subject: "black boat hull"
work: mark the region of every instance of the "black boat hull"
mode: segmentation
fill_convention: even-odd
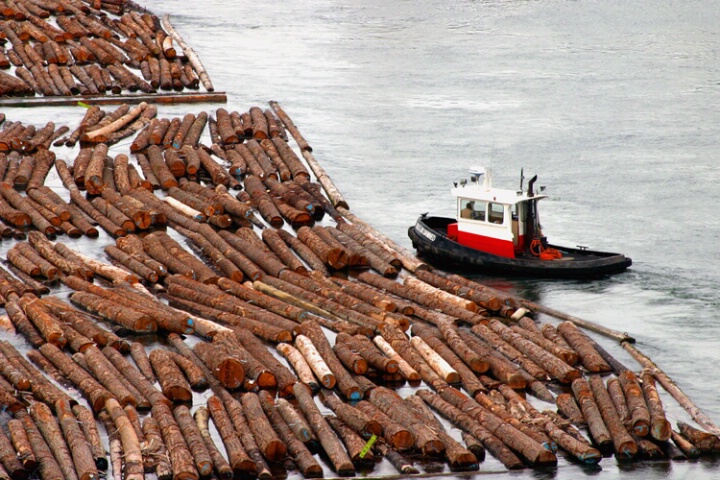
[[[480,251],[460,244],[447,237],[447,226],[457,220],[444,217],[420,217],[414,226],[408,228],[408,234],[419,256],[438,268],[447,269],[457,269],[479,273],[500,275],[553,278],[595,278],[620,273],[626,270],[632,263],[631,259],[621,254],[566,247],[554,245],[548,245],[560,251],[564,257],[556,260],[543,260],[529,254],[523,258],[506,258]]]

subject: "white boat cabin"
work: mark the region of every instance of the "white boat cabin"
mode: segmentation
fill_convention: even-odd
[[[456,200],[457,210],[457,222],[448,226],[448,236],[461,244],[484,252],[509,258],[514,258],[519,254],[528,250],[534,240],[543,238],[537,210],[537,201],[548,196],[535,194],[532,189],[536,177],[530,180],[526,191],[493,188],[489,169],[474,166],[470,171],[471,179],[459,181],[451,191]]]

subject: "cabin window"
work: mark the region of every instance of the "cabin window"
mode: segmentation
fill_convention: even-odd
[[[496,224],[504,224],[504,219],[505,209],[503,204],[493,203],[489,203],[488,206],[489,206],[488,211],[489,211],[488,218],[488,222]]]
[[[486,202],[460,198],[460,216],[461,218],[477,220],[484,221],[486,217]]]

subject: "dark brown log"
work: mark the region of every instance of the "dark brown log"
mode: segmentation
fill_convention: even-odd
[[[164,395],[173,402],[192,402],[192,392],[188,383],[168,351],[161,349],[155,349],[149,354],[149,358]]]
[[[191,480],[195,480],[199,478],[198,472],[193,462],[193,457],[184,439],[180,428],[174,418],[171,409],[167,404],[162,403],[158,403],[152,406],[152,416],[157,422],[161,430],[163,439],[169,455],[173,473],[173,478],[178,479]]]
[[[202,147],[196,150],[200,163],[205,171],[209,174],[214,185],[229,185],[230,180],[230,176],[224,168],[212,158],[210,154]]]
[[[650,435],[656,440],[661,441],[665,441],[669,439],[671,434],[671,426],[666,418],[662,402],[658,393],[654,378],[652,372],[648,369],[644,369],[641,375],[642,384],[642,388],[650,415]]]
[[[100,436],[95,419],[92,412],[80,404],[72,406],[72,411],[77,420],[89,447],[91,451],[92,457],[96,467],[100,470],[107,470],[108,466],[107,455]]]
[[[261,390],[258,394],[260,403],[272,426],[278,434],[287,447],[287,451],[293,458],[298,467],[305,478],[318,478],[323,476],[322,469],[303,442],[303,438],[296,436],[290,426],[281,413],[283,411],[276,406],[270,393]]]
[[[379,387],[372,390],[369,395],[369,400],[384,413],[394,421],[402,425],[412,433],[415,439],[415,445],[425,456],[442,456],[445,452],[445,447],[433,430],[422,419],[418,417],[405,405],[400,397],[394,392],[384,387]]]
[[[493,331],[507,341],[514,347],[527,356],[561,383],[570,383],[575,379],[580,377],[581,373],[553,354],[548,352],[538,345],[518,334],[508,327],[496,320],[491,320],[488,325]]]
[[[567,393],[559,394],[556,399],[558,410],[563,416],[575,424],[583,424],[587,423],[580,408],[572,395]]]
[[[583,378],[579,378],[574,381],[572,385],[573,392],[588,424],[589,431],[595,443],[600,451],[604,453],[612,452],[613,446],[612,437],[602,418],[602,416],[594,397],[588,381]]]
[[[272,372],[263,364],[245,349],[232,331],[220,331],[212,338],[212,344],[220,349],[229,352],[238,357],[243,365],[245,372],[246,387],[251,379],[254,385],[262,389],[275,389],[277,386],[277,380]]]
[[[623,371],[618,376],[618,380],[623,390],[628,408],[628,427],[637,437],[646,437],[650,432],[651,416],[643,394],[643,390],[635,374],[630,371]]]
[[[53,455],[57,461],[64,476],[68,480],[77,480],[78,476],[75,470],[72,457],[64,438],[59,424],[49,407],[43,403],[38,402],[31,405],[29,412],[35,424],[45,440]]]
[[[173,414],[178,426],[180,429],[194,460],[195,466],[200,476],[205,477],[210,475],[213,470],[213,462],[199,429],[186,405],[178,405],[173,410]]]
[[[541,380],[549,380],[549,375],[545,370],[505,341],[486,326],[482,324],[477,324],[471,329],[474,334],[507,358],[521,366],[525,370],[536,379]]]
[[[347,344],[351,351],[355,352],[363,358],[369,366],[377,370],[392,374],[397,372],[399,368],[397,361],[386,357],[368,338],[361,335],[351,336],[345,333],[339,333],[336,337],[336,344],[334,348],[338,346],[338,342]]]
[[[434,429],[439,438],[445,447],[446,454],[450,467],[454,471],[464,471],[477,470],[479,466],[477,457],[470,451],[449,435],[442,424],[435,416],[432,411],[424,401],[417,395],[411,395],[405,399],[405,402],[414,413],[428,422],[429,426]]]
[[[278,438],[263,410],[259,399],[256,394],[248,392],[242,395],[241,400],[243,409],[248,421],[249,427],[253,434],[264,457],[270,461],[276,462],[283,458],[287,451],[286,445]]]
[[[688,451],[692,451],[686,443],[687,442],[694,446],[700,454],[705,454],[716,453],[720,447],[720,442],[717,436],[708,433],[679,420],[678,422],[679,434],[672,435],[673,439],[678,446]],[[686,442],[682,442],[683,438]]]
[[[30,444],[39,465],[39,471],[41,478],[48,480],[65,480],[66,478],[58,463],[48,445],[44,439],[37,426],[30,415],[23,415],[21,420]]]
[[[359,467],[364,466],[373,465],[375,461],[374,454],[370,451],[364,449],[366,443],[355,431],[342,421],[334,416],[330,415],[325,417],[332,428],[341,439],[350,457],[355,465]]]
[[[193,416],[200,434],[204,442],[213,463],[215,473],[223,480],[229,480],[233,478],[233,469],[219,450],[215,443],[209,430],[209,412],[206,406],[201,406],[194,412]]]
[[[235,336],[250,354],[272,372],[276,379],[279,397],[290,397],[292,394],[292,386],[297,380],[294,374],[273,355],[270,352],[265,346],[250,330],[244,329],[234,329]]]
[[[374,405],[366,400],[362,400],[354,406],[360,411],[367,416],[367,418],[377,423],[381,426],[383,438],[395,449],[402,451],[412,448],[415,443],[415,436],[411,431],[402,425],[394,421]]]
[[[218,395],[223,401],[229,417],[250,459],[255,463],[257,476],[261,478],[269,478],[271,474],[269,467],[260,449],[259,442],[254,435],[242,406],[241,402],[227,392],[227,390],[217,388],[216,391]]]
[[[142,422],[142,431],[146,441],[146,447],[144,453],[146,467],[155,473],[159,480],[169,480],[173,478],[173,472],[166,446],[158,422],[151,416],[146,416]]]
[[[15,419],[9,419],[7,425],[9,436],[13,449],[13,457],[18,460],[25,471],[22,476],[24,478],[28,471],[34,471],[38,466],[38,462],[33,451],[28,437],[21,420]],[[12,470],[5,466],[6,469],[12,474]]]
[[[602,379],[596,375],[589,376],[589,383],[594,397],[604,423],[611,435],[615,450],[616,458],[625,459],[632,459],[637,455],[638,449],[637,444],[625,428],[608,392]]]
[[[72,382],[83,394],[89,402],[92,409],[96,412],[100,411],[104,407],[105,401],[113,395],[79,366],[52,344],[46,343],[39,347],[42,354]]]
[[[45,340],[61,349],[65,347],[67,340],[60,325],[60,321],[45,309],[40,302],[37,302],[38,298],[32,294],[27,294],[19,299],[18,304],[23,310],[28,318],[38,330]]]
[[[348,404],[344,403],[340,400],[329,390],[322,390],[320,393],[320,398],[324,405],[332,410],[339,419],[364,438],[368,439],[373,435],[378,436],[382,434],[382,427],[380,423],[372,419],[362,411]]]
[[[447,388],[440,393],[440,397],[469,416],[476,421],[481,423],[489,432],[496,436],[504,443],[520,454],[533,465],[552,465],[556,463],[557,459],[554,454],[510,425],[506,423],[468,397],[453,388]],[[488,450],[494,453],[489,444],[484,443]],[[504,453],[500,458],[508,458]]]
[[[15,252],[26,258],[33,265],[37,266],[39,269],[39,274],[51,281],[56,280],[59,275],[59,270],[52,264],[46,260],[34,249],[27,243],[22,242],[14,245],[8,252],[8,257],[12,262],[10,251]],[[24,272],[32,275],[32,273],[28,271]],[[13,253],[12,255],[14,259],[15,254]]]
[[[4,476],[9,479],[27,478],[28,472],[20,460],[20,451],[16,452],[10,440],[5,434],[4,432],[0,432],[0,468],[2,468]],[[24,441],[27,442],[27,437],[25,436]],[[29,447],[29,445],[25,444],[25,448]],[[28,454],[32,455],[31,449]],[[27,449],[24,453],[27,455]]]
[[[326,275],[330,275],[323,260],[301,241],[290,233],[284,230],[277,230],[278,234],[287,245],[301,258],[306,262],[311,269],[318,271]]]
[[[108,389],[122,406],[130,405],[137,406],[140,402],[139,398],[129,389],[125,385],[122,381],[122,376],[97,347],[90,346],[84,351],[84,355],[87,366],[94,377],[104,386]]]
[[[562,360],[569,365],[573,366],[578,362],[579,358],[578,353],[569,348],[565,348],[549,340],[543,336],[540,330],[530,330],[522,325],[518,326],[516,325],[511,327],[514,332],[531,341]],[[530,324],[535,325],[533,320],[524,317],[520,320],[526,325]]]
[[[174,352],[170,352],[173,360],[176,364],[183,372],[192,390],[197,391],[205,391],[208,387],[208,381],[203,371],[194,361]]]
[[[309,388],[305,385],[297,382],[294,387],[294,392],[300,408],[311,425],[321,444],[331,461],[336,472],[341,476],[345,476],[354,475],[355,470],[351,460],[348,456],[345,450],[333,433],[323,416],[314,402]]]
[[[207,407],[212,417],[214,423],[223,442],[228,455],[228,460],[236,475],[256,474],[256,465],[249,457],[244,448],[235,430],[221,399],[216,396],[211,396],[207,401]]]
[[[13,324],[17,331],[21,333],[26,340],[33,346],[38,347],[44,343],[45,341],[38,331],[28,319],[22,309],[15,300],[8,300],[5,304],[5,309]]]
[[[102,348],[103,353],[113,365],[136,390],[152,404],[161,403],[170,404],[170,401],[143,376],[138,369],[117,350],[109,346]]]
[[[245,376],[245,371],[240,358],[230,353],[226,348],[199,341],[192,349],[212,372],[215,377],[221,384],[227,388],[234,389],[239,388],[243,383]]]
[[[151,333],[157,331],[157,322],[144,313],[139,311],[87,292],[76,292],[71,295],[70,300],[95,314],[99,315],[112,322],[123,326],[137,333]]]
[[[73,414],[69,403],[61,400],[55,403],[55,411],[61,428],[69,449],[77,475],[80,480],[92,480],[98,478],[98,472],[90,446],[77,420]]]
[[[589,371],[595,373],[609,372],[613,370],[593,347],[593,342],[571,322],[565,321],[558,325],[558,331],[563,337],[566,342],[577,352],[584,367]]]

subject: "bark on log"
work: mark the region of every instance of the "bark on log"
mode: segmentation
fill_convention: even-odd
[[[148,458],[148,465],[150,469],[154,471],[159,480],[170,480],[174,477],[171,463],[159,424],[152,416],[146,416],[142,422],[142,430],[146,440],[145,453]]]
[[[192,455],[185,441],[179,426],[173,417],[172,411],[168,405],[164,403],[158,403],[152,406],[152,416],[157,422],[161,430],[166,447],[169,454],[174,478],[186,480],[197,480],[199,476],[194,464]]]
[[[318,478],[323,476],[322,469],[303,442],[303,437],[298,436],[291,427],[292,423],[285,420],[281,409],[276,407],[271,394],[265,391],[260,391],[258,395],[260,403],[272,426],[278,434],[287,447],[288,453],[292,456],[300,471],[305,478]]]
[[[659,395],[657,389],[653,375],[650,369],[644,369],[641,375],[643,393],[650,413],[650,435],[656,440],[661,441],[665,441],[670,438],[671,426],[666,418],[664,409]]]
[[[79,480],[75,470],[71,454],[63,437],[61,428],[51,410],[46,404],[38,402],[32,405],[29,410],[30,415],[45,440],[53,455],[57,461],[64,476],[68,480]]]
[[[39,465],[39,471],[41,478],[49,480],[63,480],[66,478],[58,463],[48,445],[44,439],[37,426],[30,415],[24,415],[21,420],[27,436]]]
[[[224,386],[230,389],[234,389],[238,388],[242,385],[245,378],[245,370],[239,358],[231,353],[225,348],[220,348],[216,345],[203,342],[199,342],[193,348],[193,350],[203,362],[210,369],[217,380]]]
[[[635,374],[630,371],[624,371],[617,377],[624,393],[628,408],[628,426],[635,435],[639,437],[646,437],[650,432],[650,423],[651,421],[650,412],[644,397],[643,390]]]
[[[80,426],[91,451],[92,457],[96,467],[100,470],[107,470],[108,466],[107,455],[100,436],[95,419],[92,412],[80,404],[72,406],[72,411],[76,418]]]
[[[589,376],[589,383],[602,418],[607,428],[611,435],[614,446],[616,458],[623,459],[632,459],[638,454],[638,447],[635,441],[626,430],[607,390],[602,379],[596,375]]]
[[[344,423],[355,431],[359,435],[368,440],[372,435],[379,436],[382,432],[382,428],[381,424],[370,418],[363,412],[354,407],[349,404],[343,402],[335,396],[331,390],[321,390],[319,397],[323,404],[327,407]]]
[[[249,392],[242,395],[240,400],[251,431],[264,457],[271,462],[276,462],[283,458],[287,452],[287,447],[277,436],[263,410],[258,396],[255,393]]]
[[[77,420],[73,414],[70,404],[66,401],[60,400],[55,403],[55,411],[74,463],[75,470],[79,480],[92,480],[98,478],[98,470],[89,444]]]
[[[592,342],[573,322],[565,321],[558,325],[558,331],[569,345],[577,352],[584,367],[590,372],[595,373],[610,372],[612,369],[592,346]]]
[[[313,400],[309,387],[301,383],[297,383],[294,387],[294,392],[300,408],[311,425],[321,444],[330,459],[337,474],[341,476],[351,476],[355,474],[355,469],[345,450],[337,438],[332,432],[330,427]]]
[[[149,359],[161,387],[163,394],[170,400],[175,403],[186,402],[192,402],[192,392],[188,383],[168,351],[161,349],[154,349],[149,355]]]
[[[235,475],[253,475],[257,472],[255,463],[251,461],[242,444],[235,430],[222,401],[217,396],[213,396],[207,399],[207,407],[224,445],[228,455],[228,460],[232,468]]]
[[[233,469],[220,451],[215,443],[209,430],[209,412],[206,406],[201,406],[194,412],[193,416],[200,434],[204,442],[213,463],[214,470],[220,479],[225,480],[231,480],[233,477]]]
[[[589,431],[593,439],[599,450],[605,454],[611,452],[613,448],[612,437],[602,418],[602,416],[594,397],[588,381],[583,378],[579,378],[574,381],[572,385],[573,392],[588,424]]]
[[[173,414],[176,422],[181,431],[189,450],[192,455],[195,466],[200,476],[205,477],[210,475],[213,470],[213,461],[202,437],[200,431],[191,414],[187,406],[183,405],[178,405],[173,410]]]

